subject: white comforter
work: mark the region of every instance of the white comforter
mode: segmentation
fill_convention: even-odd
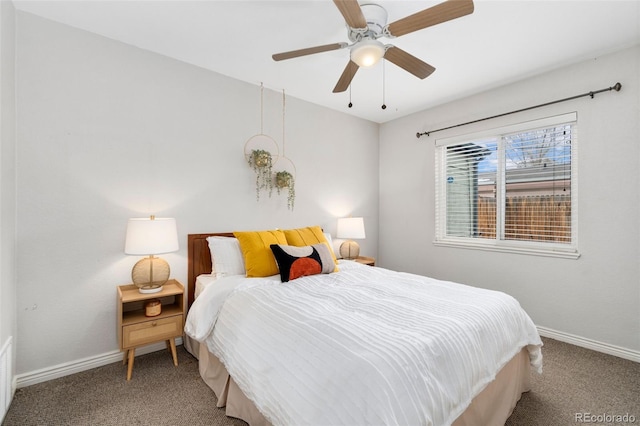
[[[535,326],[516,300],[506,294],[343,261],[338,273],[309,276],[281,284],[279,277],[263,278],[226,277],[209,286],[192,305],[185,328],[187,334],[206,345],[224,364],[241,389],[270,422],[277,425],[382,425],[446,425],[453,422],[505,364],[523,347],[528,346],[532,366],[540,372],[542,364],[541,342]]]

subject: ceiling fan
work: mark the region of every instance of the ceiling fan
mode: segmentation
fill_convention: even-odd
[[[284,60],[329,51],[350,48],[350,60],[333,90],[334,93],[343,92],[347,89],[359,68],[373,65],[383,58],[393,63],[419,78],[424,79],[435,71],[434,67],[401,49],[391,44],[385,45],[377,39],[382,37],[394,38],[470,14],[474,11],[474,5],[472,0],[449,0],[418,12],[391,23],[387,25],[387,11],[381,6],[373,3],[360,5],[357,0],[333,0],[346,22],[348,29],[348,37],[352,44],[342,42],[274,54],[272,58],[276,61]]]

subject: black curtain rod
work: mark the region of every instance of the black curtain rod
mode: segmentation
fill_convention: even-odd
[[[432,133],[450,129],[467,125],[504,116],[546,106],[579,98],[589,96],[593,99],[596,94],[612,90],[619,91],[621,90],[621,85],[618,81],[614,86],[603,89],[582,94],[533,106],[500,114],[459,124],[430,131],[416,133],[416,137],[419,138],[424,135],[428,136]]]

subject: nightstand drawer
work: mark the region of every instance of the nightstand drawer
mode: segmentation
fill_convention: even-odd
[[[123,327],[122,336],[123,340],[122,345],[123,349],[129,348],[168,339],[182,335],[182,329],[183,315],[176,315],[155,320],[151,319],[148,321]]]
[[[371,257],[362,256],[358,256],[355,260],[354,258],[355,261],[362,264],[371,266],[375,266],[375,259]]]

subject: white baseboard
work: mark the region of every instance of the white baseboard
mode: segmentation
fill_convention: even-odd
[[[20,388],[51,380],[84,371],[116,362],[122,362],[123,358],[123,352],[119,351],[112,351],[107,353],[102,354],[45,368],[31,372],[17,375],[16,380],[16,387]],[[139,348],[136,348],[136,356],[150,353],[161,350],[166,350],[166,345],[164,341]],[[176,339],[176,345],[182,344],[182,336]]]
[[[593,340],[563,332],[558,331],[544,327],[537,326],[540,335],[546,337],[595,351],[619,357],[640,363],[640,351],[636,351],[614,345]]]
[[[14,394],[15,389],[13,386],[14,379],[13,370],[13,352],[12,337],[10,335],[0,350],[0,422],[3,420],[8,410]]]

